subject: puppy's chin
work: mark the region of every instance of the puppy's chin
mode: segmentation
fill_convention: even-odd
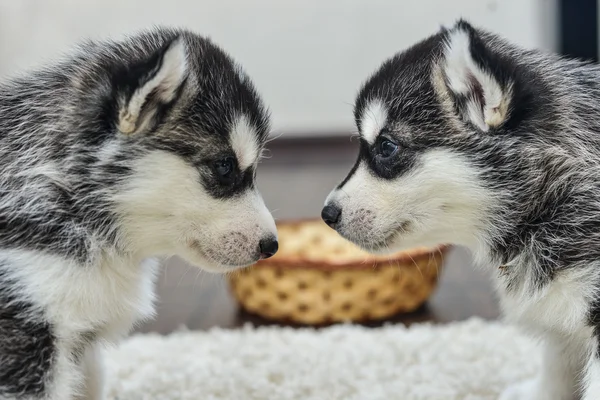
[[[352,227],[344,227],[336,230],[343,238],[351,242],[363,250],[373,254],[388,254],[394,252],[389,247],[388,241],[386,237],[377,235],[371,232],[362,232],[352,229]]]
[[[382,235],[376,235],[372,233],[366,233],[360,237],[353,235],[352,230],[348,230],[348,234],[340,232],[342,236],[356,245],[365,251],[375,255],[388,255],[418,247],[432,245],[432,243],[426,243],[428,241],[420,235],[416,235],[412,232],[408,232],[395,229],[386,234]]]
[[[194,257],[183,257],[187,262],[200,269],[204,271],[212,273],[221,274],[231,272],[240,269],[245,268],[257,262],[258,258],[255,260],[249,260],[248,262],[235,264],[229,264],[216,262],[202,257],[196,256]]]
[[[393,254],[402,251],[410,249],[412,246],[408,244],[400,237],[391,237],[379,243],[361,243],[363,244],[355,243],[364,250],[372,254],[384,256]]]
[[[196,247],[188,249],[181,254],[179,254],[182,258],[192,265],[207,272],[222,274],[234,271],[238,269],[244,268],[254,264],[259,260],[259,254],[249,256],[243,260],[234,260],[227,256],[222,258],[218,255],[213,253],[209,255]]]
[[[387,249],[383,249],[384,251],[376,254],[388,254],[392,252],[408,251],[417,248],[436,248],[453,242],[451,238],[454,234],[447,234],[441,230],[433,229],[435,230],[417,231],[413,231],[403,234],[398,234],[390,238],[389,242],[387,244]]]

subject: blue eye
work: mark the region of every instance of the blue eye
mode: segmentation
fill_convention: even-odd
[[[214,168],[217,174],[222,177],[226,177],[232,172],[234,165],[233,159],[230,157],[224,159],[216,161],[214,165]]]
[[[388,158],[394,155],[397,151],[399,146],[395,143],[388,139],[383,139],[380,143],[378,147],[378,153],[381,157],[386,158]]]

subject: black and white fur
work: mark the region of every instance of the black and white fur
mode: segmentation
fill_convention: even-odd
[[[153,315],[153,285],[157,267],[154,257],[175,254],[210,271],[228,271],[272,255],[277,249],[275,224],[254,184],[256,166],[269,132],[269,116],[249,79],[229,56],[208,40],[188,31],[157,28],[120,41],[88,42],[60,62],[0,84],[0,399],[103,399],[103,388],[99,348],[105,342],[113,342],[128,333],[134,323]]]
[[[415,246],[454,243],[471,248],[479,263],[496,266],[496,282],[505,316],[545,341],[545,358],[538,379],[508,388],[501,398],[505,400],[600,400],[600,70],[598,66],[519,48],[492,34],[461,21],[450,29],[445,29],[386,61],[364,84],[355,103],[355,118],[360,136],[359,160],[346,178],[329,196],[322,214],[325,220],[346,238],[371,251],[398,250]]]

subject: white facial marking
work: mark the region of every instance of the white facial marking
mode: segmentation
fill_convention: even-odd
[[[382,128],[384,127],[387,120],[387,110],[380,100],[374,100],[366,107],[362,117],[362,137],[370,144],[374,143]]]
[[[236,155],[241,170],[244,170],[258,161],[260,150],[256,133],[245,116],[241,116],[237,120],[231,131],[230,140],[231,145]]]

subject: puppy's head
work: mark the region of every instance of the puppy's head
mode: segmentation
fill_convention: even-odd
[[[528,137],[527,127],[535,123],[535,113],[542,99],[530,94],[536,84],[534,75],[529,78],[512,54],[515,50],[494,36],[480,31],[462,20],[449,30],[444,30],[386,61],[364,84],[355,103],[355,119],[360,136],[360,153],[355,165],[345,179],[328,196],[322,214],[325,221],[343,236],[370,251],[394,251],[414,246],[454,243],[474,246],[484,233],[491,234],[488,226],[501,224],[502,218],[492,221],[506,204],[506,194],[515,188],[519,173],[515,165],[535,138]]]
[[[208,270],[221,271],[251,264],[262,258],[269,257],[277,251],[277,236],[274,222],[255,185],[256,169],[269,132],[269,117],[250,80],[227,54],[208,40],[186,31],[159,29],[132,37],[125,41],[108,45],[89,44],[86,49],[86,60],[72,78],[80,96],[76,109],[85,114],[79,119],[93,121],[87,127],[91,133],[82,137],[88,148],[96,149],[97,164],[90,170],[110,182],[110,196],[116,212],[125,248],[144,254],[176,254]]]

